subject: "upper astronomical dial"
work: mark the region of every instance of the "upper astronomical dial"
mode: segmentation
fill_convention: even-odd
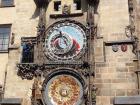
[[[45,43],[46,50],[46,54],[50,59],[55,60],[70,60],[80,57],[80,56],[83,52],[85,50],[86,44],[86,37],[84,29],[78,25],[74,23],[70,22],[60,22],[55,24],[49,29],[47,33],[47,37]]]

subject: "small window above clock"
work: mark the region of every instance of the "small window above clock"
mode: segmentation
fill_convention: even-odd
[[[60,11],[61,5],[61,1],[54,1],[54,11]]]
[[[50,12],[50,17],[53,18],[60,18],[71,17],[82,16],[83,14],[81,7],[82,9],[82,1],[80,0],[69,0],[69,2],[66,2],[62,0],[54,0],[52,4],[53,8],[51,14]]]
[[[75,10],[81,10],[81,0],[74,0]]]

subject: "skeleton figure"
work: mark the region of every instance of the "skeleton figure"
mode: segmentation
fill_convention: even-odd
[[[63,10],[63,14],[67,15],[70,14],[70,7],[68,5],[64,5]]]

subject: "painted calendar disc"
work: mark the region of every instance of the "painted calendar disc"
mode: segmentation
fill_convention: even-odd
[[[50,78],[48,82],[46,84],[45,82],[44,89],[44,98],[46,105],[79,105],[81,104],[83,100],[83,96],[84,90],[83,85],[79,80],[79,79],[74,76],[67,74],[64,73],[64,74],[55,75],[54,77]]]

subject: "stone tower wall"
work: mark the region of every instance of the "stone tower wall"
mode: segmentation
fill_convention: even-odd
[[[96,87],[98,88],[97,93],[97,105],[113,105],[113,101],[114,97],[119,96],[130,96],[138,94],[137,87],[137,80],[135,72],[134,72],[137,68],[137,62],[135,62],[136,56],[132,51],[132,45],[130,44],[127,45],[128,48],[126,52],[121,51],[121,45],[118,46],[118,52],[113,52],[111,45],[106,45],[106,43],[113,41],[120,41],[129,40],[125,34],[125,27],[130,24],[129,19],[128,4],[128,0],[100,0],[97,18],[96,22],[98,23],[98,33],[96,37],[94,42],[95,44],[94,48],[95,66],[95,73],[94,82]],[[21,37],[29,37],[36,36],[38,21],[39,20],[37,15],[36,7],[33,0],[15,0],[15,7],[0,8],[0,24],[12,24],[11,37],[13,32],[15,35],[15,40],[13,45],[9,45],[9,53],[0,53],[0,84],[5,85],[5,91],[4,98],[22,98],[30,102],[31,92],[33,81],[31,80],[23,80],[17,76],[17,65],[20,61],[21,55]],[[57,19],[49,19],[49,15],[53,12],[53,0],[49,4],[47,11],[46,19],[49,24],[52,22],[57,21]],[[85,10],[83,10],[84,14],[82,17],[76,18],[72,19],[78,19],[79,21],[86,22],[86,5],[82,5]],[[72,0],[61,0],[65,3],[72,3]],[[28,105],[27,102],[23,104]]]

